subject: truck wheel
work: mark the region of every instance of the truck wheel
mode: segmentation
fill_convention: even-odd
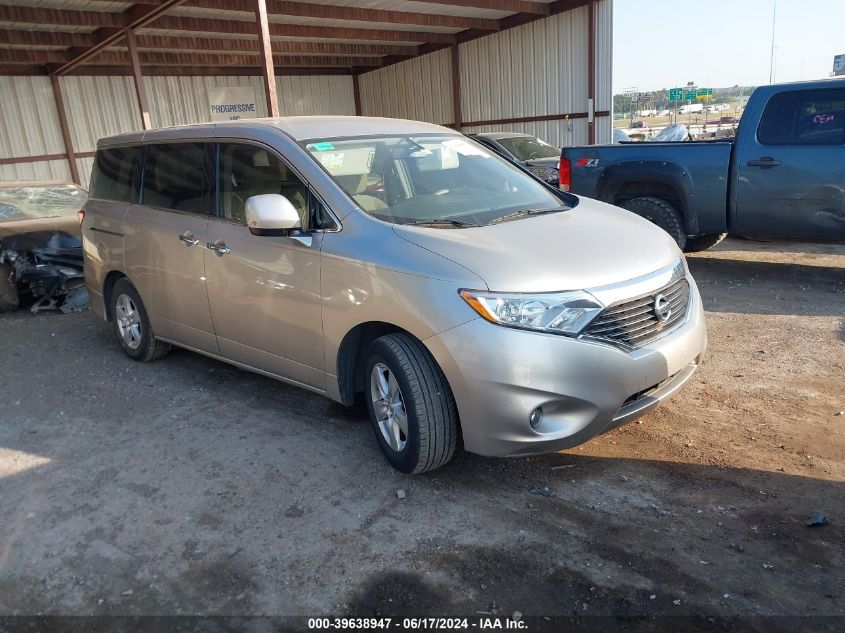
[[[719,234],[707,235],[693,238],[687,238],[685,246],[683,250],[686,252],[698,252],[706,250],[722,241],[727,235],[727,233],[723,233]]]
[[[14,272],[9,264],[2,264],[0,267],[0,313],[15,310],[19,307],[19,299]]]
[[[111,294],[111,314],[115,333],[121,346],[126,354],[133,359],[143,362],[153,361],[161,358],[169,352],[171,347],[169,344],[156,339],[151,327],[141,298],[134,286],[126,279],[122,278],[116,282]]]
[[[447,463],[454,454],[457,439],[458,415],[453,395],[444,375],[430,354],[420,342],[403,332],[380,337],[373,342],[369,349],[365,369],[367,410],[378,442],[386,458],[394,468],[404,473],[414,474],[433,470]]]
[[[678,244],[679,248],[683,250],[686,244],[686,235],[683,218],[673,205],[659,198],[647,197],[642,197],[625,201],[621,206],[626,209],[648,220],[666,231]]]

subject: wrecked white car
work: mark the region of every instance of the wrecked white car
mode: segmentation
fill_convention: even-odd
[[[24,186],[18,184],[0,185],[0,312],[17,309],[22,302],[30,306],[33,313],[43,310],[78,311],[88,307],[89,301],[84,279],[78,213],[87,199],[87,192],[73,185],[39,184]]]

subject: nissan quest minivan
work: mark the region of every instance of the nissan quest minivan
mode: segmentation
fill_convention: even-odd
[[[349,406],[362,396],[378,443],[390,463],[405,474],[439,468],[452,457],[460,433],[466,450],[488,456],[529,455],[572,447],[646,412],[679,390],[693,375],[707,346],[701,299],[681,253],[667,233],[628,211],[554,189],[464,135],[440,126],[406,120],[356,117],[294,117],[209,124],[127,134],[99,141],[88,200],[81,215],[86,279],[95,311],[113,324],[116,338],[128,356],[139,361],[159,360],[173,344],[303,388]]]

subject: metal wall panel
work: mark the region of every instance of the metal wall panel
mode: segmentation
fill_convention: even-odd
[[[147,91],[147,98],[150,105],[152,126],[156,128],[190,124],[208,121],[210,109],[207,90],[211,87],[252,87],[255,91],[258,116],[267,116],[266,102],[263,96],[262,77],[196,77],[158,76],[144,78]]]
[[[94,152],[98,138],[141,129],[141,121],[133,81],[130,77],[82,76],[62,76],[60,80],[70,132],[75,153]]]
[[[360,75],[360,83],[362,114],[366,116],[377,116],[412,119],[440,124],[451,123],[453,119],[452,107],[451,54],[449,48]]]
[[[0,110],[4,114],[0,118],[0,158],[63,154],[64,147],[50,78],[23,76],[19,77],[3,76],[0,80]],[[0,181],[37,180],[67,180],[70,176],[66,161],[41,162],[0,165]]]
[[[596,24],[597,35],[596,40],[596,103],[595,110],[600,111],[609,111],[611,116],[596,118],[596,143],[612,143],[612,113],[613,108],[612,87],[613,28],[613,0],[601,0],[597,3]]]
[[[576,9],[477,39],[460,45],[462,100],[462,120],[468,122],[581,112],[587,111],[588,27],[588,6]]]
[[[355,107],[352,76],[311,76],[284,76],[276,77],[281,116],[322,115],[355,115]]]

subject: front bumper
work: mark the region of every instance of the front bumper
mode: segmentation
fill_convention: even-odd
[[[583,443],[593,437],[644,414],[675,393],[692,377],[706,349],[707,343],[702,303],[694,282],[689,278],[691,289],[687,320],[681,327],[641,348],[628,352],[607,344],[557,335],[529,332],[495,325],[479,318],[428,339],[424,342],[443,370],[453,391],[461,420],[464,445],[467,451],[490,456],[516,456],[557,451]],[[543,408],[543,421],[535,431],[529,424],[529,416],[538,406]]]

